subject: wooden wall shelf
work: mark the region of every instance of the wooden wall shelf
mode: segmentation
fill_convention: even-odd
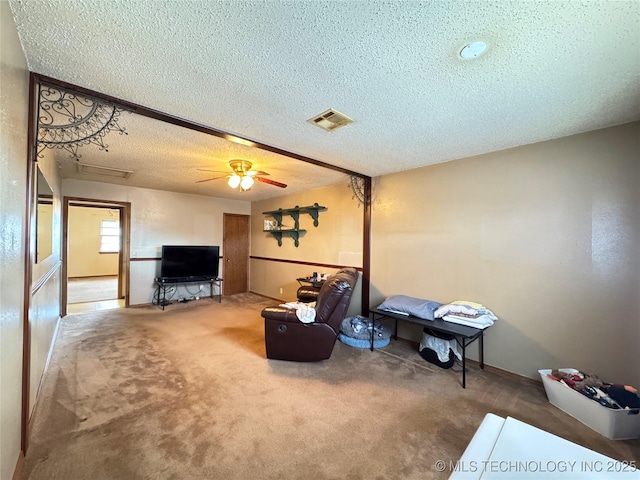
[[[297,206],[293,208],[281,209],[263,212],[263,214],[271,217],[275,219],[277,223],[277,228],[273,230],[264,230],[273,235],[278,241],[278,245],[282,247],[282,239],[283,235],[291,236],[294,240],[295,247],[299,247],[299,241],[300,233],[304,233],[307,231],[299,229],[299,222],[300,214],[307,214],[314,220],[314,227],[319,226],[319,213],[327,210],[327,207],[321,206],[317,203],[312,204],[314,205],[301,207]],[[294,228],[290,229],[282,229],[282,222],[283,216],[290,216],[294,221]]]
[[[273,235],[277,240],[279,246],[282,246],[282,237],[287,235],[293,238],[295,247],[299,247],[299,239],[300,233],[305,233],[307,230],[293,229],[283,229],[279,230],[264,230]]]

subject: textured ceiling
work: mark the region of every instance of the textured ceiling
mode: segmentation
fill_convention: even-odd
[[[371,176],[384,174],[601,128],[640,119],[640,3],[636,1],[432,1],[170,1],[60,0],[36,1],[10,0],[30,70]],[[330,107],[356,120],[353,124],[329,133],[305,121]],[[459,59],[459,50],[472,39],[486,41],[489,50],[475,61]],[[199,142],[187,137],[173,146]],[[162,127],[149,130],[151,135],[164,135]],[[265,169],[277,180],[275,164]],[[189,184],[195,177],[190,173],[181,179]]]
[[[55,151],[56,158],[61,167],[63,178],[73,178],[193,194],[250,201],[255,201],[343,182],[347,189],[348,175],[253,147],[244,145],[132,113],[122,112],[117,123],[126,129],[126,136],[113,131],[103,139],[109,152],[102,151],[95,145],[79,147],[80,163],[132,171],[131,176],[125,179],[104,177],[79,172],[74,158],[64,150]],[[252,170],[267,172],[266,178],[288,185],[286,189],[258,182],[248,191],[233,190],[227,184],[226,175],[233,172],[228,162],[233,159],[243,159],[253,162]],[[211,170],[215,172],[204,172],[199,169]],[[212,178],[216,180],[198,183]]]

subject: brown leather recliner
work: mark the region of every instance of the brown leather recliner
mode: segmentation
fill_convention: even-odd
[[[314,323],[303,323],[297,318],[295,310],[279,306],[267,307],[263,309],[261,314],[265,321],[265,342],[267,358],[272,359],[305,362],[320,361],[330,357],[336,340],[339,333],[341,324],[346,315],[358,276],[357,270],[351,268],[344,268],[333,275],[322,285],[316,301],[316,317]]]

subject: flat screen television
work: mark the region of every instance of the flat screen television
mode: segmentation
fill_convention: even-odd
[[[197,246],[175,245],[162,245],[161,269],[160,276],[163,281],[185,282],[206,280],[218,278],[219,270],[219,246]]]

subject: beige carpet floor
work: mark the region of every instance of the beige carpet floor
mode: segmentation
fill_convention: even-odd
[[[319,479],[415,479],[448,478],[450,471],[438,472],[434,467],[436,460],[457,461],[486,413],[511,416],[617,459],[640,461],[640,441],[610,441],[549,404],[541,386],[470,366],[466,390],[460,387],[460,375],[425,363],[410,344],[392,341],[391,345],[375,352],[353,348],[338,342],[330,360],[318,363],[296,363],[265,360],[261,308],[273,302],[252,294],[240,294],[218,301],[208,299],[170,306],[163,311],[155,307],[122,309],[68,316],[63,321],[32,422],[32,435],[21,478],[34,480],[191,479]],[[491,349],[490,335],[485,344]]]

